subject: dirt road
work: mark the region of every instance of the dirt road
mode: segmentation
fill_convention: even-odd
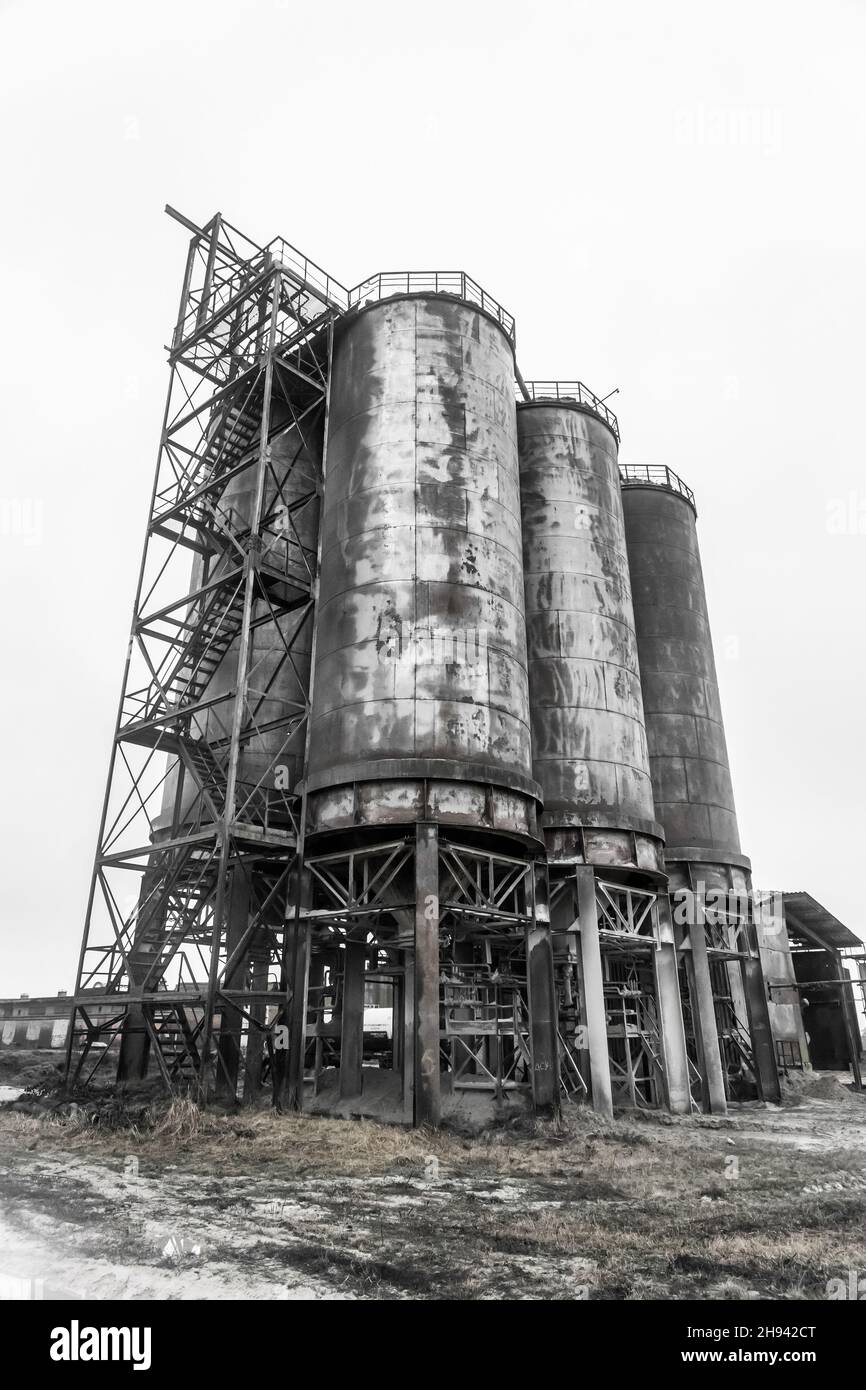
[[[828,1280],[866,1271],[866,1101],[829,1081],[793,1108],[742,1107],[726,1120],[629,1119],[606,1124],[584,1109],[532,1134],[503,1130],[472,1137],[412,1133],[366,1123],[243,1112],[231,1116],[182,1111],[127,1131],[94,1126],[84,1114],[50,1120],[0,1113],[0,1295],[23,1296],[37,1279],[44,1295],[90,1298],[401,1299],[495,1299],[824,1298]]]

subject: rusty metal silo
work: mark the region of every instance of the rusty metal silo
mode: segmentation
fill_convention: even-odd
[[[750,896],[750,862],[741,851],[696,526],[695,495],[667,466],[633,466],[622,469],[622,493],[648,743],[656,810],[665,832],[665,861],[672,893],[686,893],[691,906],[689,970],[693,978],[693,1014],[706,1035],[699,1050],[707,1108],[722,1109],[725,1102],[711,1035],[717,1032],[729,1092],[738,1074],[749,1073],[766,1099],[778,1097],[778,1080]],[[703,927],[701,904],[722,894],[729,905]]]
[[[544,797],[543,829],[549,859],[554,919],[559,945],[557,965],[563,1044],[596,1107],[608,1113],[614,1104],[689,1108],[686,1062],[672,930],[659,889],[664,875],[661,830],[655,819],[644,723],[618,468],[618,424],[606,406],[579,382],[525,383],[528,399],[517,404],[534,766]]]
[[[418,1121],[437,1121],[441,1097],[459,1101],[462,1090],[531,1091],[538,1104],[556,1101],[552,963],[545,907],[538,902],[538,790],[532,767],[514,381],[513,320],[463,274],[377,276],[352,294],[357,307],[337,325],[332,359],[309,750],[306,784],[312,937],[307,1034],[337,1033],[338,1077],[317,1069],[315,1087],[324,1105],[329,1084],[355,1106],[375,1087],[391,1087],[391,1104]],[[361,1015],[366,985],[393,989],[392,1080],[364,1069]],[[335,981],[338,1021],[325,1022],[314,1001]]]
[[[412,822],[425,817],[532,835],[537,788],[532,775],[512,345],[502,326],[481,309],[451,297],[426,295],[394,297],[362,309],[339,327],[332,369],[308,782],[312,833],[360,824]]]
[[[665,830],[667,864],[715,862],[731,866],[735,881],[745,889],[749,863],[741,851],[696,529],[694,495],[671,470],[634,467],[623,470],[622,490],[633,601],[639,644],[641,678],[656,808]]]
[[[618,439],[616,419],[578,383],[529,383],[535,399],[518,404],[518,421],[534,767],[544,798],[543,826],[551,860],[661,870],[661,830],[655,819],[645,732],[617,459]]]

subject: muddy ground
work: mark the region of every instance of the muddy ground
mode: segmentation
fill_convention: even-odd
[[[43,1297],[158,1299],[220,1298],[271,1299],[824,1299],[828,1280],[866,1271],[866,1101],[830,1076],[790,1093],[784,1107],[741,1106],[727,1118],[624,1117],[607,1124],[585,1109],[569,1109],[560,1125],[514,1123],[477,1134],[411,1132],[374,1123],[245,1111],[201,1114],[188,1101],[119,1113],[104,1104],[57,1111],[0,1107],[0,1296],[21,1297],[40,1279]]]

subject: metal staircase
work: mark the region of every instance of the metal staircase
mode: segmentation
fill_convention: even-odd
[[[153,1055],[167,1084],[194,1078],[204,1095],[216,1084],[235,1092],[239,1060],[260,1055],[267,1000],[286,1002],[286,926],[296,879],[298,806],[273,773],[305,719],[308,693],[293,654],[305,623],[312,621],[315,564],[314,519],[298,530],[294,514],[317,504],[333,320],[348,307],[348,291],[281,239],[258,247],[217,215],[203,228],[173,213],[192,233],[178,317],[169,352],[171,379],[86,922],[68,1044],[68,1074],[77,1079],[95,1040],[112,1039],[96,1066],[119,1054],[123,1078],[143,1076]],[[273,675],[257,680],[261,651],[277,652],[277,669],[293,672],[285,701],[269,706]],[[93,1000],[117,999],[111,1028],[93,1023]],[[274,449],[274,440],[291,433],[298,445]],[[215,1034],[223,1032],[238,1045],[214,1048]]]

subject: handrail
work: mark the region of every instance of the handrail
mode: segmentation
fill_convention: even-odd
[[[530,401],[558,400],[565,403],[574,402],[588,407],[609,425],[619,444],[620,436],[617,418],[602,401],[582,383],[578,381],[528,381],[523,383]],[[527,397],[520,388],[516,388],[516,394],[519,401],[525,401]]]
[[[263,248],[264,257],[270,257],[270,265],[278,264],[294,275],[314,294],[332,308],[345,312],[350,305],[350,292],[346,287],[282,237],[277,236]]]
[[[513,316],[464,271],[393,271],[376,273],[348,291],[348,302],[350,307],[363,302],[374,302],[385,298],[402,294],[449,294],[481,308],[498,322],[511,342],[515,343],[515,321]]]
[[[696,507],[694,493],[676,473],[666,465],[631,464],[625,465],[620,464],[620,474],[622,487],[648,485],[665,489],[683,497],[696,513]]]

